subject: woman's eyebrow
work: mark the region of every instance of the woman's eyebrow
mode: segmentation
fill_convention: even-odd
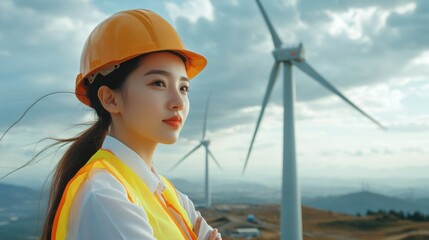
[[[152,74],[158,74],[163,75],[169,78],[173,77],[172,76],[170,72],[163,70],[157,69],[153,69],[144,74],[144,76]],[[187,78],[182,76],[180,79],[182,81],[189,81],[187,82],[191,81]]]

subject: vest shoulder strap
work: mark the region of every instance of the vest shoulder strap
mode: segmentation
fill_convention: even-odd
[[[128,198],[132,203],[138,202],[138,197],[137,199],[132,188],[124,178],[118,172],[115,168],[110,165],[108,161],[103,158],[91,158],[84,167],[82,167],[68,183],[65,188],[57,210],[55,216],[52,228],[51,239],[65,239],[66,235],[66,228],[72,202],[78,190],[81,185],[89,176],[89,172],[93,169],[106,169],[115,176],[126,189]]]

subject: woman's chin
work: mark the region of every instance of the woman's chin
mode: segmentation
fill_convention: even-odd
[[[177,141],[178,137],[178,133],[176,136],[176,134],[172,134],[169,136],[165,136],[159,139],[159,143],[166,144],[173,144]]]

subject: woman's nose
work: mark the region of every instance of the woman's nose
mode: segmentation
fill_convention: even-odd
[[[185,99],[183,98],[187,97],[178,89],[174,89],[176,90],[172,90],[170,94],[169,108],[174,110],[179,111],[183,109],[185,103]]]

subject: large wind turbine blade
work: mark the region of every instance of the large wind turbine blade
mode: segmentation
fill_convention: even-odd
[[[202,142],[198,145],[187,154],[174,165],[170,170],[170,171],[174,169],[176,167],[183,161],[187,158],[185,157],[187,157],[195,151],[201,146],[202,146]]]
[[[219,168],[223,170],[223,169],[218,162],[212,153],[207,146],[207,150],[209,154],[213,159]]]
[[[210,101],[211,92],[210,90],[206,105],[204,119],[203,129],[203,133],[202,140],[206,139],[205,138],[206,129],[207,115],[209,103]]]
[[[269,19],[268,16],[265,11],[262,5],[259,0],[256,0],[257,3],[262,13],[266,23],[268,26],[268,27],[273,39],[274,45],[277,48],[281,47],[281,43],[282,43],[274,28]]]
[[[243,175],[246,168],[249,158],[258,129],[267,104],[270,96],[277,77],[280,63],[276,61],[273,67],[271,72],[270,77],[266,91],[263,101],[261,111],[257,121],[256,127],[254,132],[250,146],[247,155],[242,173]]]
[[[323,86],[330,90],[331,91],[336,94],[345,101],[368,118],[377,125],[384,130],[388,130],[385,127],[372,117],[358,107],[352,102],[347,98],[338,90],[331,84],[325,79],[315,70],[307,63],[304,61],[292,61],[294,65],[295,65],[304,72],[317,81]]]

